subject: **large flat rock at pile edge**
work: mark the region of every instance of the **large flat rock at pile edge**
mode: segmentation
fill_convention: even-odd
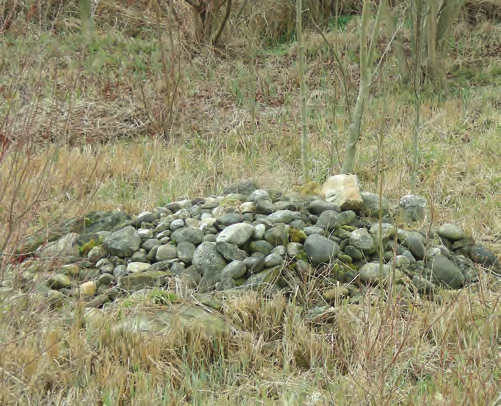
[[[193,333],[211,336],[229,333],[230,326],[216,313],[211,314],[192,303],[181,303],[172,305],[159,311],[157,309],[129,317],[113,325],[113,330],[118,331],[124,331],[148,333],[172,332],[173,330],[192,331]],[[183,333],[180,337],[184,337]]]
[[[161,286],[167,284],[168,278],[172,275],[170,272],[152,271],[144,271],[123,276],[120,278],[118,286],[122,289],[132,292],[147,288],[151,288]]]
[[[281,272],[282,268],[281,266],[275,266],[275,267],[267,269],[259,273],[253,275],[242,285],[250,288],[254,290],[260,290],[268,286],[274,282],[279,276]]]
[[[50,243],[49,245],[41,249],[39,253],[40,258],[45,259],[54,257],[71,256],[79,256],[78,243],[79,235],[76,233],[69,233],[58,240],[58,241]]]

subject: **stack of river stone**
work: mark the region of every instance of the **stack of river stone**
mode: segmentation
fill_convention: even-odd
[[[30,291],[49,298],[51,303],[59,304],[69,297],[84,297],[88,306],[99,307],[121,296],[146,289],[162,287],[174,281],[202,292],[241,289],[254,289],[271,296],[279,292],[293,292],[311,278],[317,278],[316,288],[326,301],[330,300],[329,292],[335,287],[347,299],[357,300],[358,293],[369,286],[391,283],[403,286],[407,292],[432,297],[443,289],[456,290],[476,281],[480,269],[498,275],[500,260],[483,245],[478,244],[459,227],[449,223],[430,228],[426,223],[426,199],[419,196],[405,196],[392,210],[387,199],[376,194],[358,191],[357,179],[350,180],[354,193],[344,190],[343,181],[332,189],[310,194],[259,189],[254,182],[248,181],[227,187],[222,196],[177,201],[133,217],[123,212],[90,212],[85,217],[67,221],[47,234],[31,236],[18,252],[25,261],[8,266],[3,279],[0,292]]]

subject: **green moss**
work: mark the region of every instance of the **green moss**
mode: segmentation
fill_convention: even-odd
[[[180,302],[180,300],[177,295],[171,292],[168,292],[161,289],[153,289],[149,295],[149,297],[153,303],[160,305],[166,305]]]
[[[291,227],[289,231],[290,237],[290,241],[293,242],[303,243],[306,239],[307,238],[306,234],[302,230],[292,227]]]
[[[345,225],[340,227],[342,228],[341,229],[351,232],[356,230],[356,227]]]
[[[79,248],[79,254],[81,257],[85,256],[89,253],[91,249],[102,244],[103,240],[103,236],[99,236],[96,242],[96,239],[92,239],[86,243],[82,244]]]
[[[90,269],[82,269],[79,271],[78,278],[81,281],[91,280],[96,278],[98,277],[100,273],[99,269],[92,268]]]
[[[232,206],[238,203],[239,202],[237,199],[225,197],[225,198],[222,199],[220,203],[220,206],[229,207],[227,206]]]
[[[350,264],[345,264],[346,267],[353,271],[358,272],[358,268],[352,263],[348,263]]]
[[[241,286],[246,282],[247,278],[243,277],[243,278],[236,279],[235,281],[235,285],[237,286]]]
[[[90,241],[86,243],[81,245],[79,248],[79,255],[82,256],[86,256],[92,248],[93,248],[99,244],[93,239],[90,240]]]
[[[307,252],[301,252],[297,254],[295,258],[297,260],[302,260],[308,262],[308,257],[306,253]]]
[[[225,208],[238,208],[242,203],[242,201],[236,198],[230,197],[227,196],[222,199],[220,203],[220,207]]]
[[[350,256],[341,254],[341,255],[338,256],[339,260],[346,264],[351,264],[352,262],[352,258]]]
[[[91,218],[86,216],[84,219],[84,226],[86,226],[86,227],[94,224],[96,222],[91,219]]]
[[[353,278],[354,274],[353,270],[351,268],[354,266],[351,264],[345,264],[337,263],[335,264],[334,264],[330,274],[330,278],[336,281],[342,282],[343,283],[348,282]]]
[[[306,196],[317,196],[321,195],[321,187],[319,183],[317,182],[310,182],[303,185],[294,187],[294,191]]]

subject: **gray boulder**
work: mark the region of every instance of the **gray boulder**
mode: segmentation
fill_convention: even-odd
[[[391,276],[393,271],[396,282],[404,278],[404,274],[398,269],[391,270],[393,268],[389,265],[383,265],[382,270],[379,263],[370,262],[364,265],[360,270],[359,278],[362,283],[379,283],[382,276],[383,281]]]
[[[369,217],[379,218],[380,214],[383,216],[387,214],[389,210],[389,202],[387,198],[383,196],[381,200],[382,200],[382,207],[380,207],[380,198],[379,194],[368,192],[361,192],[361,196],[363,201],[362,212],[365,215]]]
[[[278,266],[271,268],[259,273],[252,275],[242,286],[248,287],[254,290],[259,290],[259,291],[268,287],[277,280],[280,275],[281,270],[282,266]]]
[[[221,241],[217,241],[216,244],[216,248],[219,253],[228,261],[242,261],[249,255],[243,250],[239,249],[237,245],[236,245]]]
[[[232,184],[224,188],[223,193],[225,196],[229,194],[236,193],[243,194],[248,196],[252,194],[256,190],[258,186],[257,186],[256,182],[255,182],[251,180],[247,180],[242,182]]]
[[[436,230],[436,233],[441,237],[442,237],[446,238],[452,241],[456,241],[465,238],[465,234],[463,230],[459,227],[453,224],[447,223],[442,225]]]
[[[421,196],[417,195],[406,195],[400,199],[399,204],[399,210],[405,222],[411,223],[423,220],[426,215],[427,202],[425,198]]]
[[[204,232],[198,228],[190,227],[186,228],[182,228],[177,230],[172,233],[171,238],[173,240],[178,244],[181,242],[187,241],[197,246],[201,244],[204,236]]]
[[[316,265],[323,263],[328,263],[340,253],[340,249],[338,244],[331,240],[318,234],[311,234],[306,240],[304,246],[304,250],[313,264]]]
[[[256,202],[264,200],[269,201],[271,202],[271,198],[269,194],[266,190],[260,189],[258,189],[253,192],[252,192],[250,196],[250,200],[253,202]]]
[[[78,246],[79,236],[77,233],[71,233],[64,236],[57,241],[51,243],[39,251],[38,256],[43,259],[47,259],[55,257],[74,256],[78,256],[79,254]]]
[[[458,266],[444,256],[440,255],[431,258],[432,282],[437,285],[445,286],[451,289],[459,289],[463,286],[465,282],[465,278]]]
[[[341,214],[332,210],[328,210],[321,213],[318,219],[316,226],[324,229],[330,231],[334,230],[337,224],[337,217]]]
[[[341,210],[338,205],[334,203],[319,199],[317,199],[310,202],[307,207],[307,210],[311,213],[315,215],[319,215],[324,212],[327,211],[334,211],[339,213],[342,211]]]
[[[178,258],[178,255],[177,250],[175,246],[170,244],[166,244],[159,247],[158,248],[156,254],[156,261],[160,262],[173,259]]]
[[[202,278],[200,285],[201,288],[207,288],[215,286],[220,279],[221,272],[227,265],[222,255],[217,251],[215,243],[208,242],[204,242],[198,246],[193,257],[192,263],[201,270]]]
[[[217,236],[216,241],[219,242],[224,242],[241,246],[248,242],[254,233],[254,226],[246,223],[237,223],[239,224],[234,224],[227,227]]]
[[[189,265],[192,261],[196,248],[195,244],[189,241],[183,241],[179,243],[178,243],[176,248],[177,252],[177,257],[183,262]]]
[[[292,221],[296,218],[296,213],[292,211],[288,210],[279,210],[269,215],[268,218],[273,224],[281,223],[285,223],[286,224]]]
[[[264,254],[265,255],[269,255],[272,251],[274,247],[274,246],[267,241],[263,240],[259,240],[257,241],[252,241],[249,246],[251,253],[259,252]]]
[[[375,250],[375,246],[373,238],[365,228],[361,228],[363,229],[358,229],[352,232],[349,241],[350,245],[362,251],[366,254],[372,254]]]
[[[241,261],[234,261],[229,264],[221,271],[221,275],[220,279],[222,280],[229,279],[238,279],[246,274],[247,270],[245,263]]]
[[[470,259],[474,262],[482,265],[488,267],[494,266],[501,269],[501,261],[493,252],[489,250],[484,246],[480,244],[475,244],[469,248],[468,252]]]
[[[272,246],[282,245],[286,245],[289,241],[290,226],[283,224],[277,224],[271,229],[265,232],[265,240],[269,242]]]
[[[103,245],[107,252],[118,257],[122,258],[130,256],[138,250],[141,244],[141,238],[139,234],[135,228],[131,226],[127,226],[119,230],[111,233],[103,240]]]
[[[271,201],[267,200],[260,200],[256,201],[256,214],[258,214],[269,215],[273,213],[274,209],[274,205]]]

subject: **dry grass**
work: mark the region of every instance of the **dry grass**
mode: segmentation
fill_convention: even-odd
[[[283,296],[267,301],[251,293],[237,294],[228,293],[220,300],[223,305],[221,316],[230,328],[227,332],[208,334],[203,328],[176,324],[159,332],[140,332],[114,329],[114,323],[134,314],[153,314],[169,311],[169,306],[154,305],[150,298],[118,301],[104,312],[97,310],[83,312],[77,308],[61,308],[57,314],[48,310],[35,312],[32,305],[18,298],[6,312],[14,321],[3,320],[1,370],[3,382],[0,398],[3,404],[41,404],[50,401],[55,404],[256,404],[414,404],[453,405],[458,404],[485,405],[497,397],[499,389],[499,333],[501,318],[499,286],[487,277],[482,277],[480,285],[462,292],[445,303],[422,302],[420,306],[407,307],[398,302],[373,303],[371,291],[360,304],[346,304],[333,308],[311,320],[305,319],[302,306],[292,306]],[[178,300],[191,300],[180,295]]]
[[[267,301],[251,293],[229,293],[221,300],[221,316],[230,328],[216,335],[184,324],[159,332],[120,332],[110,327],[120,318],[165,311],[174,305],[159,305],[149,296],[121,300],[102,311],[105,317],[90,314],[74,303],[55,310],[29,296],[0,296],[0,404],[283,404],[326,405],[330,404],[489,405],[499,394],[501,309],[499,280],[481,271],[480,283],[459,292],[442,292],[443,302],[415,300],[407,304],[397,290],[384,302],[376,291],[368,290],[359,304],[343,303],[310,320],[305,313],[317,303],[315,291],[294,306],[281,296]],[[288,189],[301,182],[299,155],[299,110],[294,44],[264,49],[259,47],[255,73],[247,57],[250,44],[244,40],[239,49],[203,50],[194,55],[179,37],[173,47],[165,37],[168,66],[151,26],[141,32],[133,18],[120,20],[130,28],[111,29],[91,43],[72,31],[72,19],[64,18],[60,37],[26,30],[26,37],[2,36],[0,46],[7,51],[0,65],[0,94],[8,102],[0,107],[0,202],[0,247],[7,250],[32,229],[50,227],[51,221],[93,209],[117,209],[136,214],[184,196],[194,197],[220,193],[223,185],[240,179],[255,178],[263,187]],[[431,198],[435,223],[450,221],[462,226],[496,252],[501,253],[501,180],[499,146],[501,130],[498,95],[501,88],[500,56],[495,51],[501,39],[500,26],[487,21],[473,27],[465,23],[455,26],[445,90],[423,89],[418,193]],[[396,82],[396,62],[390,52],[366,109],[357,169],[365,190],[378,191],[377,161],[379,132],[384,128],[383,191],[393,202],[410,191],[410,154],[414,117],[411,91]],[[312,176],[318,181],[339,170],[348,115],[327,48],[315,33],[308,34],[309,133],[312,145]],[[353,46],[357,36],[357,22],[353,19],[339,35],[329,34],[347,68],[350,100],[355,96],[358,77],[357,54]],[[163,73],[177,62],[183,73],[177,90]],[[190,293],[173,285],[172,290],[184,304],[196,305]],[[174,114],[167,119],[165,105],[174,100]],[[255,124],[250,113],[256,97],[258,101]],[[231,33],[248,33],[244,28],[230,27]],[[12,139],[10,147],[2,149],[2,139]],[[158,130],[164,119],[166,131]]]

